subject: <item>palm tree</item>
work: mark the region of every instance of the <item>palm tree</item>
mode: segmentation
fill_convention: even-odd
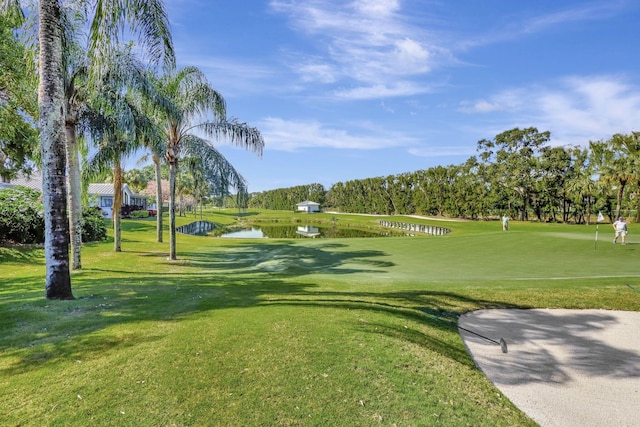
[[[154,148],[152,157],[154,165],[156,184],[156,238],[157,242],[163,242],[163,193],[162,188],[161,165],[161,154],[156,152]]]
[[[63,106],[64,102],[62,47],[62,2],[58,0],[40,0],[37,15],[39,19],[39,107],[40,115],[39,120],[43,173],[43,201],[45,213],[45,247],[46,269],[45,286],[47,299],[73,299],[69,269],[69,224],[67,220],[67,195],[65,177],[66,159]],[[170,66],[174,63],[173,48],[169,28],[168,18],[161,0],[137,1],[133,0],[107,1],[85,0],[79,2],[91,16],[87,19],[90,23],[90,55],[92,59],[94,74],[99,75],[105,58],[110,58],[112,51],[112,43],[117,43],[122,34],[132,34],[141,40],[153,58]],[[18,0],[3,0],[2,6],[5,11],[9,5],[16,7]]]
[[[156,196],[156,208],[157,213],[156,218],[156,241],[160,243],[163,242],[163,218],[162,214],[163,204],[162,175],[161,170],[161,163],[165,150],[165,139],[162,134],[160,138],[152,140],[150,139],[142,139],[142,145],[151,151],[150,155],[153,163],[156,186],[155,190]],[[152,115],[158,111],[154,112],[155,106],[148,105],[143,107],[148,114]],[[140,162],[147,162],[150,154],[145,154],[140,160]]]
[[[123,158],[142,146],[143,141],[160,140],[159,128],[140,110],[142,99],[150,98],[157,105],[164,105],[163,100],[153,91],[154,87],[148,77],[149,75],[138,62],[134,60],[129,49],[114,56],[117,58],[122,57],[123,61],[115,60],[115,64],[121,65],[113,68],[113,72],[105,73],[100,89],[101,95],[94,98],[96,115],[89,126],[95,141],[101,141],[99,149],[92,159],[86,165],[87,176],[104,173],[106,169],[113,167],[114,200],[113,207],[114,251],[121,252],[121,221],[122,191],[124,176],[122,165]]]
[[[92,167],[101,171],[106,161],[114,167],[113,176],[114,185],[120,190],[114,190],[114,212],[114,227],[117,236],[115,240],[116,251],[120,251],[120,221],[121,189],[123,180],[120,158],[131,150],[122,144],[130,143],[135,147],[135,142],[128,142],[128,135],[135,134],[132,107],[121,94],[128,90],[135,90],[146,96],[153,96],[152,88],[145,68],[131,52],[131,45],[119,52],[114,52],[102,67],[103,73],[101,80],[88,85],[90,63],[82,49],[76,45],[68,47],[65,57],[69,65],[65,68],[65,87],[66,113],[65,120],[69,182],[71,245],[73,257],[73,269],[81,268],[80,257],[81,233],[80,223],[81,213],[81,198],[80,173],[76,133],[81,123],[102,142],[100,147],[101,155],[95,158]],[[79,52],[78,60],[74,62],[70,52]],[[121,132],[116,126],[120,126],[125,132]],[[122,120],[124,124],[116,123]]]
[[[178,169],[178,162],[181,155],[197,156],[202,159],[206,169],[217,168],[217,173],[228,178],[230,185],[241,191],[246,191],[245,181],[214,147],[212,142],[195,134],[197,132],[215,140],[225,139],[234,144],[262,155],[264,141],[258,130],[235,120],[227,120],[225,102],[222,96],[212,88],[203,73],[194,66],[172,71],[157,81],[158,87],[165,97],[173,101],[173,111],[163,110],[162,124],[166,140],[165,158],[170,168],[169,190],[170,198],[169,214],[170,226],[170,260],[176,260],[175,199],[176,193],[176,176]]]
[[[114,251],[121,252],[121,218],[122,196],[123,179],[124,173],[122,166],[122,161],[128,150],[133,150],[133,136],[128,132],[122,132],[118,130],[117,125],[118,121],[114,121],[105,126],[103,141],[98,152],[89,162],[86,166],[87,176],[95,176],[91,173],[103,174],[106,170],[113,170],[113,178],[114,198],[112,208],[112,217],[114,233]]]
[[[82,190],[80,170],[79,150],[83,139],[78,137],[80,123],[85,119],[85,115],[92,114],[87,109],[88,100],[91,96],[91,85],[87,84],[89,64],[87,50],[83,48],[77,40],[80,33],[78,29],[84,22],[76,15],[69,13],[64,17],[63,36],[63,76],[65,108],[65,124],[67,171],[70,243],[71,255],[71,266],[72,270],[81,269],[81,255],[82,233],[81,225],[82,217]]]
[[[62,52],[62,32],[59,18],[61,14],[60,1],[39,1],[39,51],[40,57],[39,74],[40,78],[39,89],[39,119],[43,180],[43,197],[45,228],[45,249],[46,267],[45,280],[46,298],[51,299],[73,299],[69,269],[69,224],[67,218],[67,197],[65,177],[66,160],[65,151],[64,117],[63,112],[64,98]]]
[[[190,175],[193,183],[192,192],[191,190],[192,195],[195,199],[195,203],[194,216],[197,216],[197,212],[198,204],[200,207],[200,216],[202,220],[202,209],[203,199],[207,194],[211,194],[211,185],[207,182],[206,175],[202,159],[195,157],[187,157],[183,159],[186,166],[187,171]]]

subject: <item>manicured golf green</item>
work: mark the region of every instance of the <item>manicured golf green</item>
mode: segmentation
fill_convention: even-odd
[[[156,243],[154,219],[124,221],[122,253],[112,252],[112,241],[85,245],[82,270],[71,273],[76,301],[45,301],[43,249],[28,247],[0,247],[0,416],[4,426],[70,425],[89,426],[310,426],[535,425],[484,378],[467,353],[456,329],[433,316],[451,319],[468,310],[497,307],[548,307],[640,310],[639,277],[640,226],[631,223],[627,246],[613,245],[611,225],[599,224],[599,242],[595,242],[596,226],[512,222],[509,232],[503,232],[498,222],[447,222],[393,217],[397,220],[450,227],[454,231],[444,236],[335,239],[231,239],[178,235],[178,261],[167,262],[168,243]],[[375,227],[379,218],[353,215],[295,215],[289,212],[246,212],[243,220],[276,219],[282,222],[328,222],[337,217],[341,226]],[[206,218],[221,225],[231,223],[238,212],[207,212]],[[196,219],[180,217],[180,225]]]

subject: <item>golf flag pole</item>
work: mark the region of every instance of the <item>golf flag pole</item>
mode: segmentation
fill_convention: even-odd
[[[594,249],[597,249],[598,235],[598,230],[599,222],[604,220],[604,217],[600,211],[599,210],[598,214],[596,226],[596,230],[595,239]]]

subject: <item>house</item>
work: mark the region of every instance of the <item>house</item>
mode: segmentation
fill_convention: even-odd
[[[307,213],[320,212],[320,206],[318,203],[310,201],[305,201],[300,203],[299,203],[295,206],[297,206],[297,211],[302,211]]]
[[[89,184],[88,193],[91,206],[96,206],[100,208],[104,214],[106,218],[111,218],[112,214],[113,196],[114,192],[112,183],[98,183],[96,184]],[[18,185],[33,189],[42,192],[42,177],[40,173],[36,172],[29,177],[21,176],[11,181],[11,183],[2,185],[5,188]],[[122,204],[139,206],[143,209],[147,209],[147,196],[134,193],[127,184],[123,184],[122,195]]]
[[[112,218],[112,209],[114,198],[114,189],[112,183],[95,183],[93,184],[89,184],[88,190],[90,205],[99,207],[107,218]],[[139,206],[143,209],[147,209],[147,196],[134,193],[127,184],[123,184],[122,191],[122,205],[128,205]]]

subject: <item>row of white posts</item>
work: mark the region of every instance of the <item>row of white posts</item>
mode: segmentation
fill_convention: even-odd
[[[415,224],[400,222],[393,221],[381,220],[380,225],[385,227],[407,231],[412,232],[417,232],[432,235],[444,235],[452,231],[448,228],[447,228],[421,224]]]
[[[197,221],[192,223],[175,228],[178,232],[191,235],[202,234],[212,230],[215,228],[215,224],[207,221]]]

